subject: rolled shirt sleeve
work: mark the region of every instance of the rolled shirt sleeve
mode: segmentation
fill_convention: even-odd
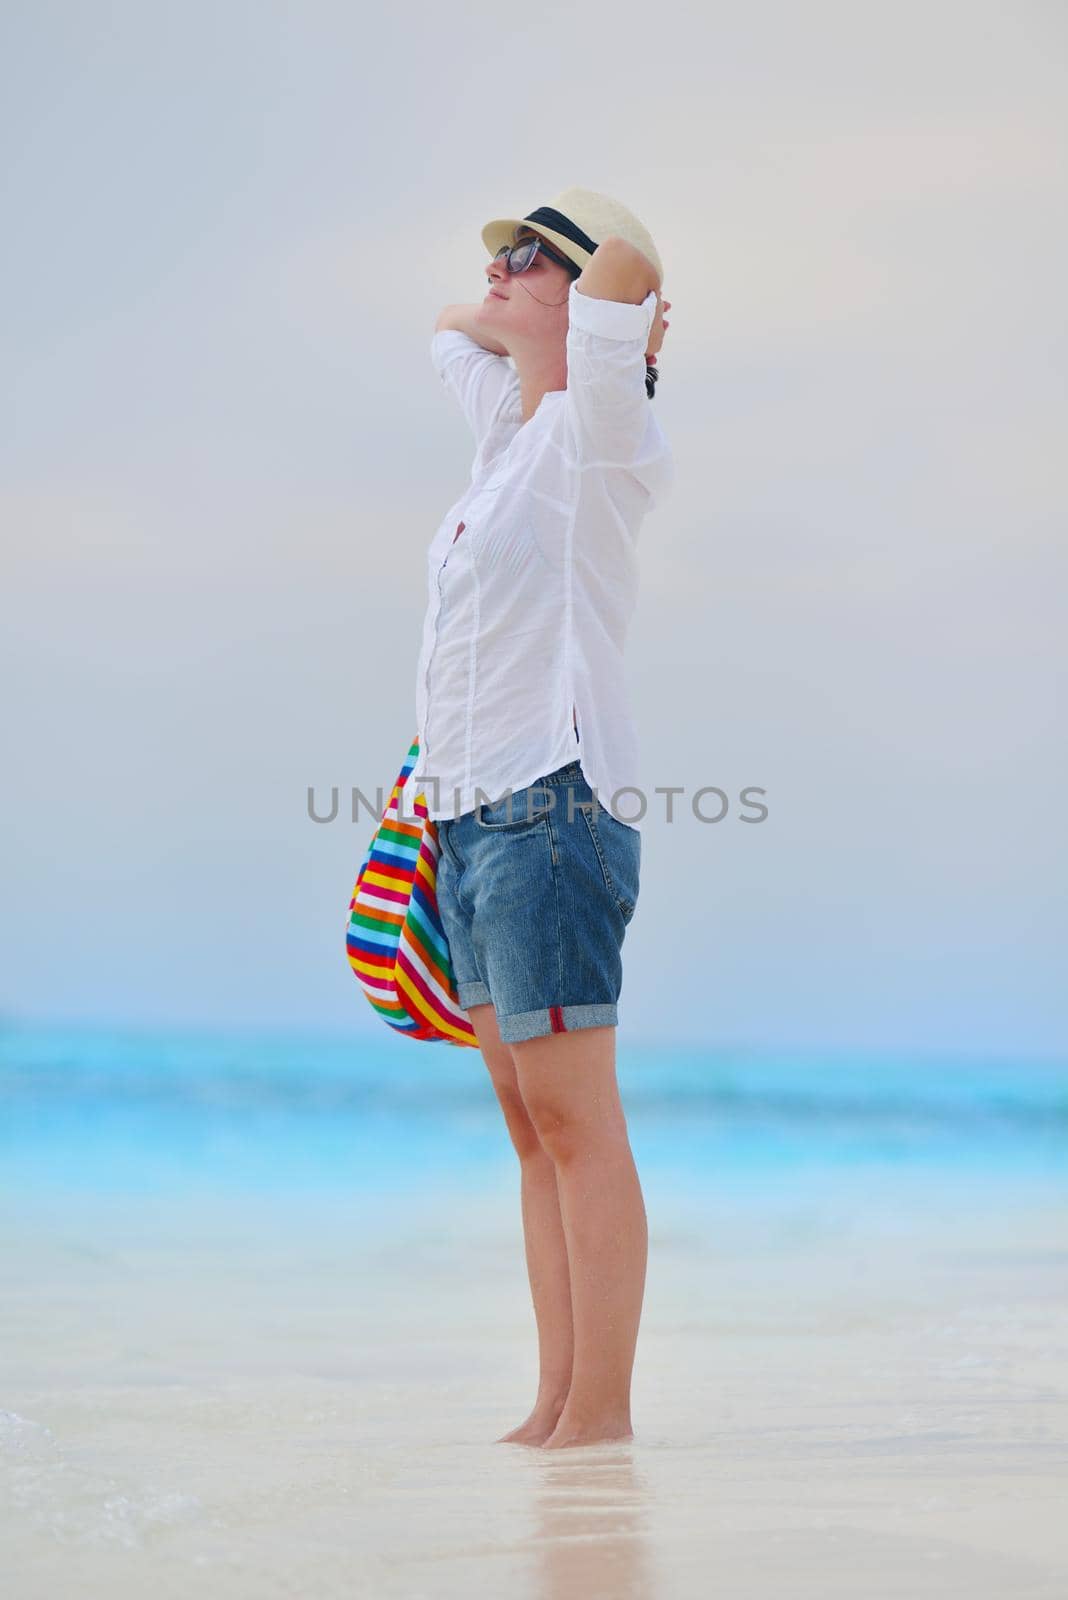
[[[500,416],[503,407],[518,400],[519,380],[507,357],[492,354],[460,330],[440,330],[435,333],[430,344],[431,359],[444,386],[456,399],[472,431],[478,446]]]
[[[656,312],[657,296],[653,289],[639,305],[582,294],[573,279],[569,292],[569,324],[567,336],[567,394],[581,459],[629,467],[641,449],[649,419],[645,353]]]

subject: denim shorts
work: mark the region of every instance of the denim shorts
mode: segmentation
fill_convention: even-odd
[[[556,1032],[617,1023],[622,980],[621,947],[639,895],[641,834],[598,804],[577,760],[495,802],[438,822],[437,898],[461,1008],[492,1002],[502,1041],[512,1043]]]

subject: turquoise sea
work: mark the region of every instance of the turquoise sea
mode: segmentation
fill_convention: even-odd
[[[640,1046],[619,1036],[618,1074],[649,1219],[649,1265],[633,1391],[635,1440],[554,1452],[497,1442],[528,1414],[538,1385],[538,1342],[524,1257],[518,1164],[479,1052],[366,1031],[350,1036],[46,1025],[10,1018],[0,1032],[0,1276],[4,1305],[4,1374],[0,1394],[0,1550],[16,1600],[73,1592],[115,1599],[313,1595],[320,1600],[464,1600],[481,1591],[529,1600],[663,1600],[721,1589],[733,1595],[1059,1597],[1068,1578],[1061,1535],[1068,1385],[1065,1285],[1068,1180],[1068,1069],[1049,1064]]]
[[[484,1064],[476,1050],[408,1040],[383,1029],[380,1037],[53,1025],[10,1020],[0,1028],[0,1182],[9,1194],[216,1192],[413,1192],[423,1185],[492,1183],[516,1164]],[[729,1184],[737,1193],[818,1178],[948,1179],[1068,1187],[1068,1063],[833,1054],[784,1054],[628,1044],[620,1037],[617,1071],[639,1170],[659,1184],[694,1191],[707,1184]]]

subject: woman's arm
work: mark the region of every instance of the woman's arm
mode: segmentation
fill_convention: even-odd
[[[500,416],[502,406],[518,403],[518,377],[503,347],[485,335],[478,326],[478,306],[447,306],[440,315],[430,343],[431,359],[446,389],[454,395],[467,418],[479,449],[488,432]]]
[[[449,331],[459,331],[476,342],[484,349],[495,355],[507,356],[508,352],[504,346],[484,332],[479,326],[478,315],[481,309],[481,304],[467,305],[460,304],[445,307],[438,317],[434,332]]]
[[[647,360],[662,343],[662,329],[655,328],[660,309],[659,275],[645,254],[621,238],[611,237],[602,242],[570,289],[567,343],[567,405],[582,460],[632,469],[635,462],[649,452],[656,440],[649,440],[649,399],[646,384]]]
[[[638,247],[619,237],[610,236],[599,245],[577,280],[577,292],[589,297],[641,306],[651,289],[656,293],[656,306],[645,359],[654,361],[664,339],[663,311],[671,302],[662,302],[660,276],[650,260]]]

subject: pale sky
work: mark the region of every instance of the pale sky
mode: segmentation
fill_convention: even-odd
[[[415,730],[414,681],[425,596],[425,546],[471,469],[471,439],[428,361],[438,308],[484,294],[483,221],[543,204],[574,183],[617,196],[655,237],[672,306],[655,406],[676,458],[675,494],[641,529],[642,593],[628,663],[648,785],[721,786],[735,801],[723,823],[666,822],[660,796],[643,825],[642,897],[626,940],[621,1039],[1038,1056],[1068,1055],[1064,814],[1066,99],[1068,12],[1056,3],[561,5],[126,4],[9,7],[0,38],[4,248],[0,255],[5,791],[2,1013],[45,1019],[320,1027],[391,1043],[344,961],[347,900],[373,823],[311,823],[305,793],[392,784]],[[767,822],[742,823],[738,792],[763,787]]]

